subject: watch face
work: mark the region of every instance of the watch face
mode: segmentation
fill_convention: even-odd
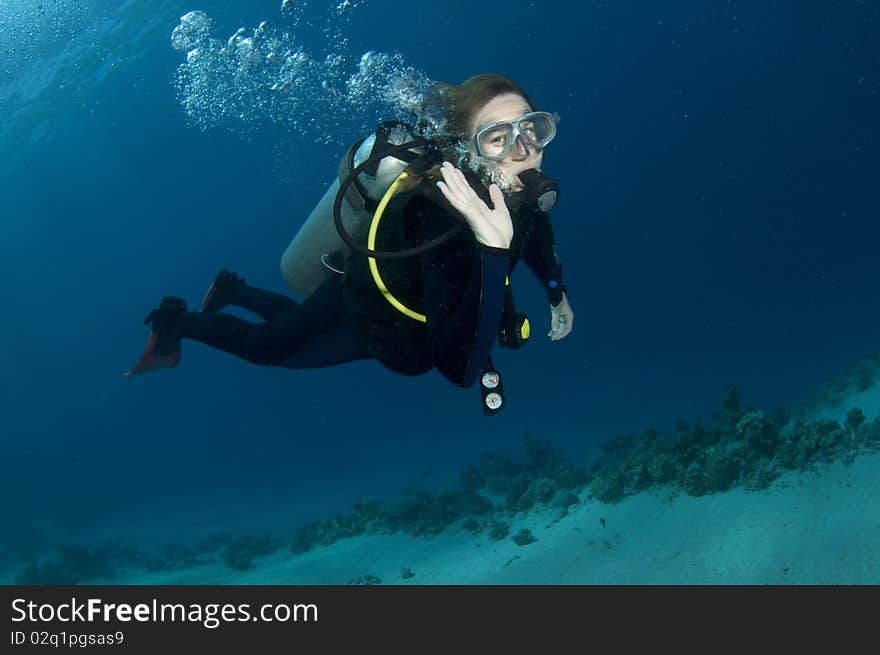
[[[485,401],[486,405],[489,409],[496,410],[501,407],[503,403],[503,399],[499,393],[493,392],[485,396]]]

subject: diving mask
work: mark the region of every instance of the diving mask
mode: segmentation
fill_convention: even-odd
[[[492,161],[502,161],[507,157],[519,138],[525,147],[543,148],[552,141],[556,134],[556,126],[559,120],[559,115],[546,112],[531,112],[514,121],[497,122],[486,126],[479,129],[474,139],[474,147],[479,156]]]

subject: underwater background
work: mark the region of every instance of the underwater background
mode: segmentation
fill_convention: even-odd
[[[58,543],[94,544],[108,537],[149,547],[199,533],[290,535],[295,528],[370,497],[385,498],[414,487],[435,493],[456,486],[461,469],[491,450],[523,456],[530,433],[580,461],[617,434],[675,430],[676,421],[710,421],[730,384],[739,385],[744,406],[794,409],[846,367],[880,350],[878,287],[878,124],[880,100],[880,16],[875,2],[803,0],[538,3],[520,0],[402,4],[385,0],[284,2],[280,0],[110,1],[0,0],[0,287],[4,304],[0,326],[0,498],[0,570],[10,580],[29,562],[52,557]],[[230,267],[253,285],[288,292],[279,271],[280,255],[329,184],[348,145],[400,110],[413,84],[433,80],[457,83],[478,72],[499,72],[523,84],[540,107],[561,114],[558,138],[546,151],[544,168],[563,188],[552,219],[576,327],[557,344],[544,339],[550,316],[542,291],[523,265],[512,281],[536,337],[523,350],[495,352],[510,405],[494,418],[482,416],[478,389],[458,390],[435,372],[415,379],[396,376],[372,361],[313,371],[261,368],[187,341],[179,368],[126,380],[121,376],[137,359],[148,333],[141,320],[164,295],[179,295],[196,307],[217,270]],[[172,33],[188,11],[204,11],[211,28],[172,46]],[[260,46],[281,55],[302,54],[288,78],[248,49]]]

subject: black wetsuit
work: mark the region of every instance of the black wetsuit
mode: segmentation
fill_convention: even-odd
[[[456,237],[421,255],[399,260],[377,260],[379,272],[389,292],[407,307],[427,317],[425,322],[409,317],[393,306],[373,281],[367,257],[355,253],[348,258],[343,275],[334,275],[301,304],[279,294],[241,285],[229,302],[255,312],[266,322],[253,324],[228,314],[183,312],[175,322],[179,335],[231,353],[253,363],[294,368],[317,368],[373,357],[392,371],[407,375],[419,375],[435,368],[457,385],[467,387],[475,382],[490,354],[500,326],[505,303],[505,280],[521,257],[546,287],[551,300],[558,302],[561,270],[556,256],[552,231],[547,214],[520,206],[518,193],[508,200],[514,225],[514,236],[509,250],[479,245],[469,228],[462,229]],[[379,250],[398,250],[422,244],[463,223],[433,183],[427,181],[394,197],[383,214],[375,248]],[[485,187],[472,180],[472,185],[488,204],[489,200]]]

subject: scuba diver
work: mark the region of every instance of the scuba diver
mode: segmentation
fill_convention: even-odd
[[[390,370],[403,375],[421,375],[435,368],[457,386],[470,387],[480,378],[484,413],[498,412],[504,401],[499,376],[490,359],[496,338],[503,347],[518,348],[529,338],[530,322],[515,306],[508,277],[522,258],[546,290],[551,314],[549,337],[554,342],[570,334],[574,318],[562,280],[548,212],[558,198],[559,185],[541,172],[544,149],[555,138],[558,116],[539,110],[519,84],[497,74],[480,74],[456,86],[438,85],[437,101],[446,125],[442,136],[418,137],[418,127],[396,122],[383,123],[375,134],[354,144],[341,161],[339,174],[282,256],[282,274],[292,290],[306,297],[302,302],[249,285],[237,274],[224,270],[217,274],[198,311],[189,311],[184,300],[167,296],[143,321],[151,329],[145,352],[125,377],[178,365],[181,339],[194,340],[256,364],[297,369],[326,367],[363,359],[374,359]],[[258,315],[263,321],[254,324],[220,310],[235,305]]]

